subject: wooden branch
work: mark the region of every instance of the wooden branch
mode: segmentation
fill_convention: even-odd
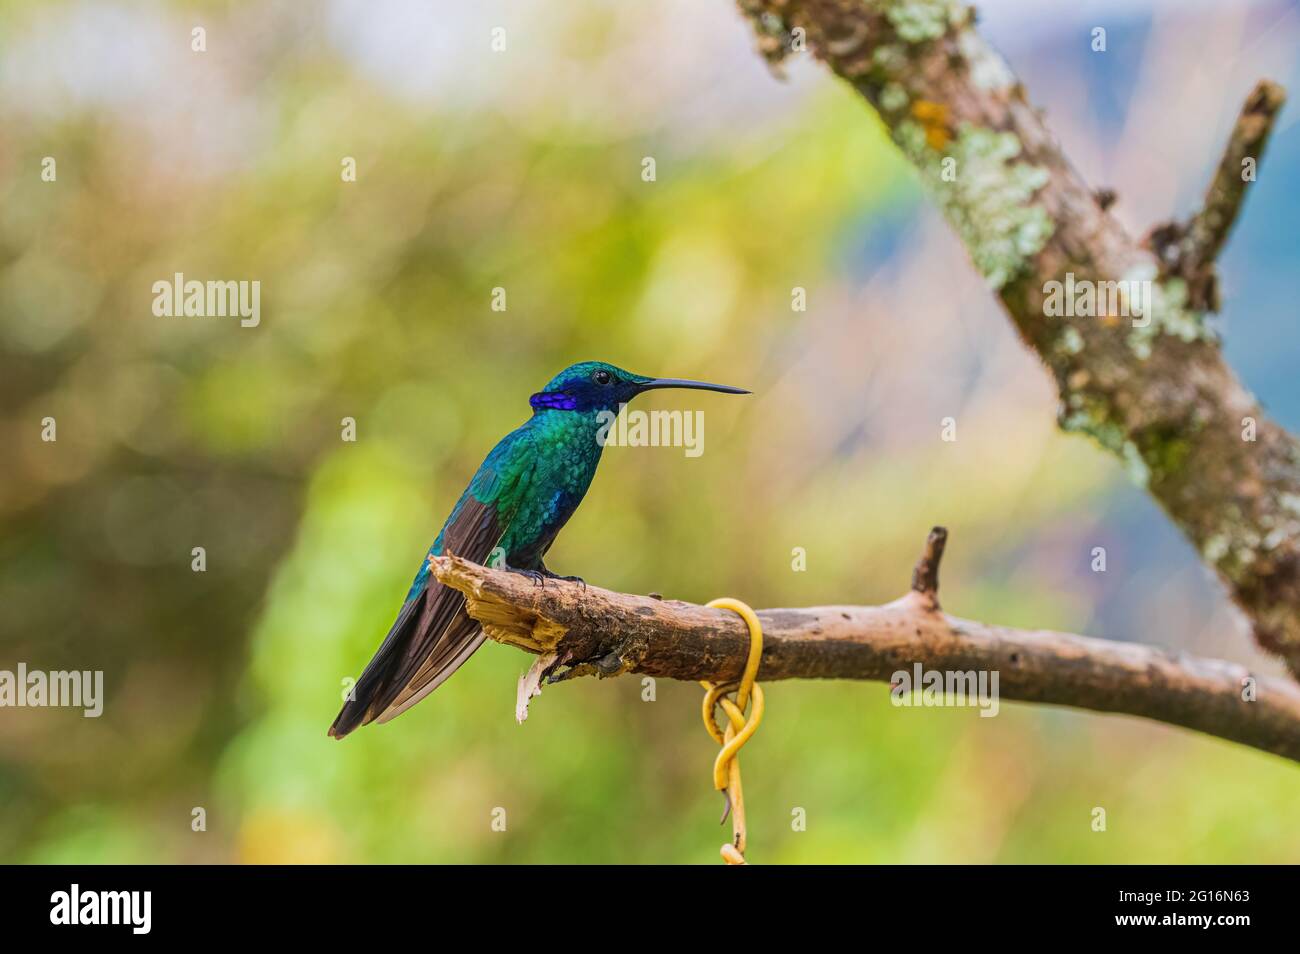
[[[1026,343],[1041,357],[1053,375],[1060,395],[1059,423],[1065,430],[1089,434],[1121,460],[1213,567],[1250,620],[1259,645],[1284,657],[1293,673],[1300,674],[1300,442],[1268,418],[1223,360],[1219,343],[1185,277],[1170,272],[1105,210],[1112,196],[1093,191],[1074,170],[1004,60],[977,34],[972,9],[951,0],[737,0],[756,27],[760,51],[775,67],[793,51],[808,50],[861,94],[879,114],[894,141],[914,165]],[[1190,242],[1199,275],[1217,253],[1240,203],[1244,183],[1231,180],[1233,162],[1260,149],[1281,99],[1279,87],[1265,83],[1249,102]],[[1088,287],[1107,300],[1094,317],[1060,317],[1053,306],[1063,287]],[[1143,306],[1130,313],[1129,305],[1140,292]]]
[[[1276,84],[1266,80],[1259,82],[1246,100],[1206,194],[1202,209],[1186,223],[1170,222],[1153,229],[1146,242],[1160,260],[1162,277],[1180,277],[1186,282],[1189,305],[1205,310],[1218,311],[1220,306],[1215,262],[1240,211],[1248,184],[1255,181],[1258,163],[1271,132],[1274,120],[1285,101],[1285,91]]]
[[[759,611],[765,634],[759,679],[826,678],[891,681],[899,671],[911,674],[916,663],[928,671],[997,673],[999,698],[1140,716],[1196,730],[1300,761],[1300,688],[1286,680],[1253,676],[1245,667],[1218,660],[1176,657],[1145,646],[1044,630],[1020,630],[961,619],[941,612],[937,599],[937,573],[947,531],[935,527],[914,573],[911,592],[884,606],[834,606]],[[550,677],[551,682],[582,675],[610,676],[630,672],[672,679],[724,681],[739,678],[748,654],[748,633],[736,614],[689,603],[625,594],[553,579],[542,584],[515,572],[489,569],[454,556],[430,557],[436,578],[466,594],[468,614],[480,621],[489,638],[552,658],[569,669]]]

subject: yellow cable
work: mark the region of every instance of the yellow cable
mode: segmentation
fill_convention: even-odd
[[[712,608],[728,609],[740,615],[747,625],[750,636],[749,654],[740,681],[716,684],[706,681],[700,683],[705,690],[702,713],[706,729],[721,747],[714,764],[713,777],[715,788],[725,793],[733,824],[733,841],[720,849],[723,860],[730,864],[745,864],[746,827],[738,752],[761,724],[764,711],[763,691],[755,680],[761,661],[762,645],[762,627],[757,615],[747,604],[732,598],[719,598],[706,605]],[[719,728],[714,713],[720,704],[728,718],[726,730]],[[752,697],[752,707],[747,721],[744,713]],[[734,691],[734,701],[726,695]]]

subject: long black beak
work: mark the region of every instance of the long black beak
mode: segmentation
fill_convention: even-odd
[[[666,388],[706,390],[732,394],[750,394],[748,390],[725,385],[681,379],[661,378],[655,378],[640,386],[641,391]]]

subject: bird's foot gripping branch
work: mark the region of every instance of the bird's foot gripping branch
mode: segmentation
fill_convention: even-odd
[[[1286,680],[1255,676],[1243,666],[1218,660],[1171,655],[1146,646],[1045,630],[1020,630],[949,616],[938,601],[938,572],[947,532],[935,527],[914,571],[910,591],[888,605],[759,610],[764,638],[759,680],[766,682],[795,678],[837,678],[888,682],[919,665],[927,671],[996,673],[1001,698],[1143,717],[1203,732],[1300,761],[1300,687]],[[552,579],[543,588],[514,572],[486,567],[452,555],[430,557],[433,574],[444,584],[465,594],[469,616],[478,621],[489,638],[541,655],[552,655],[561,669],[545,676],[551,683],[582,675],[611,676],[629,672],[680,680],[726,682],[741,677],[750,645],[748,628],[734,613],[679,601],[627,594]]]

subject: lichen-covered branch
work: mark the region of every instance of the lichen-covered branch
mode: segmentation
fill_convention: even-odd
[[[881,116],[893,139],[914,165],[1025,341],[1046,362],[1060,394],[1059,422],[1065,430],[1089,434],[1121,459],[1214,568],[1252,624],[1259,644],[1285,658],[1293,673],[1300,673],[1300,443],[1268,418],[1227,365],[1204,312],[1205,288],[1190,290],[1185,275],[1168,269],[1107,212],[1110,202],[1087,185],[1069,163],[1008,65],[977,33],[971,8],[951,0],[738,0],[755,24],[761,53],[775,66],[793,50],[807,49],[862,95]],[[1206,274],[1246,190],[1244,181],[1212,187],[1206,211],[1195,220],[1196,275]],[[1271,116],[1280,104],[1280,90],[1269,84],[1239,125],[1220,170],[1261,148]],[[1060,317],[1062,291],[1078,291],[1084,316]]]
[[[1139,716],[1189,728],[1300,761],[1300,688],[1287,680],[1256,677],[1242,666],[1218,660],[1177,657],[1145,646],[1044,630],[1018,630],[945,615],[938,603],[938,569],[946,533],[936,527],[913,576],[913,588],[901,598],[884,606],[841,606],[760,610],[764,639],[759,679],[826,678],[888,681],[920,664],[925,672],[980,673],[997,674],[997,697]],[[748,657],[749,637],[737,614],[688,603],[626,594],[554,579],[541,584],[519,573],[486,568],[454,556],[430,557],[436,578],[466,594],[468,614],[480,621],[489,638],[545,656],[549,664],[521,689],[520,706],[524,709],[540,677],[554,682],[580,675],[610,676],[630,672],[673,679],[724,681],[738,678]]]

